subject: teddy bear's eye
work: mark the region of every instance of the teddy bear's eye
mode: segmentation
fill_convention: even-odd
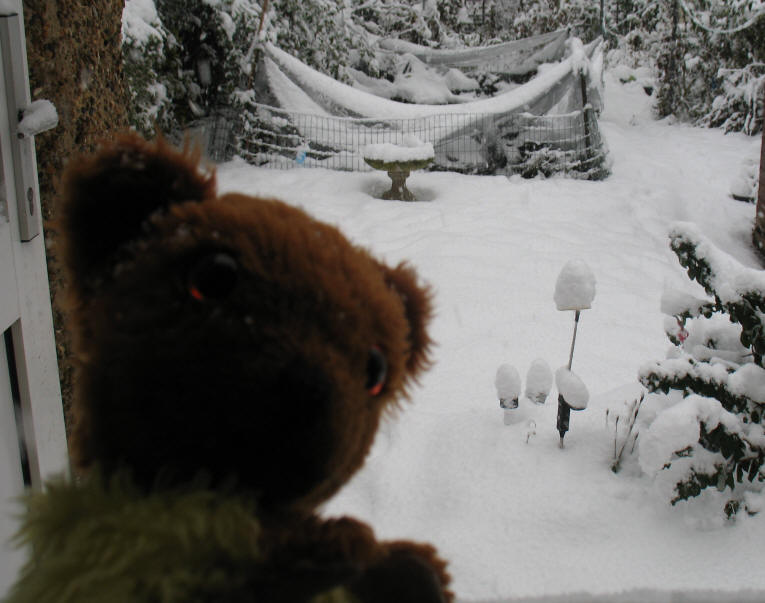
[[[189,294],[195,299],[200,301],[207,300],[220,300],[226,297],[234,288],[238,279],[238,263],[230,254],[218,252],[202,257],[191,269],[188,276],[188,286]]]
[[[370,395],[376,396],[381,392],[384,387],[387,375],[387,362],[385,357],[378,347],[374,346],[368,352],[366,371],[367,377],[366,388]]]

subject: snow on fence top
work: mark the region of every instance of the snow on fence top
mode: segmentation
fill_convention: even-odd
[[[282,109],[297,112],[314,112],[326,103],[343,111],[349,116],[383,119],[412,119],[438,114],[461,114],[470,113],[481,114],[510,113],[527,111],[558,84],[573,72],[575,65],[580,68],[587,59],[600,51],[600,41],[587,46],[585,55],[577,51],[582,46],[572,43],[573,38],[567,41],[569,55],[559,63],[539,65],[537,76],[524,85],[494,97],[466,103],[447,105],[426,105],[402,103],[379,97],[340,82],[313,69],[270,43],[264,44],[266,69],[270,82],[278,79],[279,85],[271,87]],[[286,82],[275,70],[281,71],[296,87],[305,91],[310,103],[304,97],[294,104],[294,89],[287,90]]]
[[[529,73],[543,63],[556,62],[563,57],[568,30],[556,31],[518,40],[488,46],[458,49],[433,49],[397,39],[384,39],[377,44],[381,49],[399,54],[411,54],[427,64],[470,70],[474,69],[518,75]]]

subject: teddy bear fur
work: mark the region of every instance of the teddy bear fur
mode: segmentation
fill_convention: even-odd
[[[377,541],[370,527],[352,518],[322,519],[316,508],[338,491],[363,464],[383,414],[393,408],[429,362],[430,292],[406,263],[390,268],[347,240],[339,230],[277,200],[216,192],[215,173],[188,144],[180,150],[161,140],[150,142],[128,133],[92,155],[72,161],[64,180],[64,198],[56,228],[69,287],[67,312],[77,363],[71,446],[78,482],[51,484],[44,494],[31,495],[20,538],[32,554],[10,601],[277,601],[438,602],[452,600],[446,566],[429,544]]]

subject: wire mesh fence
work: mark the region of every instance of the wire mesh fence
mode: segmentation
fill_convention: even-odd
[[[208,121],[204,135],[209,156],[215,160],[222,160],[236,154],[252,164],[276,168],[320,167],[338,170],[363,171],[373,169],[364,162],[364,147],[371,144],[384,143],[402,144],[405,137],[412,136],[434,145],[435,157],[429,169],[476,174],[519,174],[524,177],[562,173],[570,177],[595,180],[604,178],[609,174],[607,152],[600,133],[595,113],[590,107],[563,115],[536,116],[526,113],[494,114],[438,114],[412,119],[383,119],[353,118],[287,112],[277,108],[253,103],[235,114],[229,111]]]

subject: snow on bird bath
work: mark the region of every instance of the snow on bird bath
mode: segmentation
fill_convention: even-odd
[[[411,135],[405,135],[402,144],[385,143],[381,143],[366,145],[362,150],[362,156],[366,159],[381,161],[385,163],[401,163],[415,161],[431,160],[435,157],[433,145],[429,142],[424,142],[415,136]]]
[[[554,300],[558,310],[581,310],[590,308],[595,295],[595,276],[587,264],[580,260],[571,260],[564,265],[559,275],[555,286]]]
[[[567,403],[573,410],[584,410],[587,406],[589,399],[589,393],[587,388],[583,381],[566,367],[562,367],[557,370],[555,375],[556,387]]]

